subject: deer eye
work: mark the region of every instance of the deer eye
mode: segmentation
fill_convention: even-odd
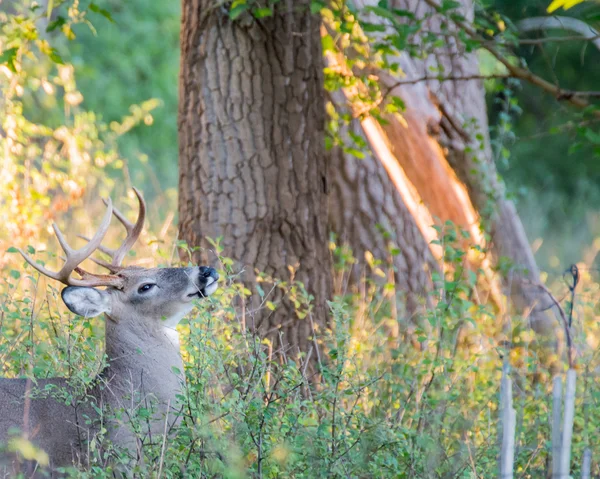
[[[145,284],[141,286],[138,290],[138,293],[141,294],[145,293],[152,289],[152,288],[156,286],[157,285],[153,284],[149,283],[151,284]]]

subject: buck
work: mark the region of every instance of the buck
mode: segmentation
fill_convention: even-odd
[[[104,313],[106,319],[105,350],[108,364],[85,393],[88,399],[77,407],[49,396],[35,398],[31,393],[31,379],[0,379],[0,444],[11,440],[10,431],[15,428],[48,454],[51,469],[85,460],[88,442],[98,430],[94,424],[104,419],[90,403],[107,408],[116,418],[106,426],[112,443],[129,451],[133,457],[139,453],[140,441],[162,441],[164,431],[178,420],[173,410],[177,401],[176,396],[182,389],[182,362],[175,325],[192,309],[195,300],[213,294],[217,288],[218,273],[212,268],[204,266],[169,268],[122,267],[121,263],[140,235],[145,220],[146,206],[141,193],[134,188],[139,204],[139,214],[135,224],[130,223],[112,204],[109,198],[105,202],[107,210],[95,235],[81,249],[75,250],[69,246],[55,223],[53,228],[66,257],[59,272],[50,271],[19,250],[27,262],[42,274],[67,285],[61,292],[63,302],[73,313],[85,317],[93,317]],[[109,227],[113,215],[126,227],[126,238],[118,250],[111,250],[100,245]],[[154,403],[153,413],[145,420],[141,438],[123,423],[140,407],[145,408]],[[79,266],[87,257],[107,269],[110,274],[91,274]],[[37,381],[36,389],[44,389],[50,385],[68,389],[67,379],[55,378]],[[90,257],[97,250],[107,253],[113,261]]]

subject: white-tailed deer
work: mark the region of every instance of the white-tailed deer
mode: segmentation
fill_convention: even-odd
[[[140,235],[144,223],[146,207],[141,194],[135,190],[139,203],[139,214],[136,223],[132,224],[106,200],[107,211],[97,232],[82,249],[74,250],[68,245],[57,226],[53,225],[58,240],[66,256],[64,266],[57,272],[50,271],[20,251],[27,262],[42,274],[68,285],[60,293],[64,302],[73,313],[86,317],[92,317],[104,313],[106,320],[105,350],[108,361],[107,366],[98,376],[93,387],[86,391],[87,398],[76,406],[50,397],[31,398],[31,379],[0,379],[0,444],[10,440],[9,431],[16,428],[48,454],[51,468],[81,462],[86,456],[86,442],[93,437],[97,429],[89,424],[105,419],[92,404],[108,409],[112,416],[123,416],[120,420],[114,419],[106,425],[109,437],[114,444],[128,448],[135,458],[139,441],[127,425],[123,425],[138,408],[154,404],[153,414],[145,419],[142,434],[150,441],[161,441],[167,422],[171,424],[177,420],[172,408],[176,405],[176,394],[181,391],[183,367],[175,325],[192,309],[194,300],[212,294],[217,288],[218,273],[212,268],[203,266],[175,268],[156,268],[124,267],[120,264]],[[123,244],[115,251],[101,246],[113,214],[126,228],[127,234]],[[87,257],[109,270],[110,274],[102,275],[88,273],[79,266]],[[55,378],[37,381],[36,389],[45,389],[49,384],[68,389],[66,379]],[[111,262],[89,257],[97,249],[113,257]],[[5,465],[0,474],[11,473],[11,464]],[[72,276],[75,271],[79,278]]]

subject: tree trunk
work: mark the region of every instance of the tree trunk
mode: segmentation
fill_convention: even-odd
[[[531,283],[539,283],[539,271],[521,221],[512,202],[506,196],[505,187],[497,172],[491,147],[484,88],[481,80],[463,80],[479,74],[478,60],[475,52],[467,53],[455,37],[448,37],[444,47],[439,49],[424,62],[413,62],[412,76],[426,76],[429,71],[441,71],[444,76],[458,78],[454,81],[427,80],[425,85],[434,104],[439,111],[437,123],[433,118],[428,119],[430,131],[436,135],[445,152],[446,160],[468,192],[468,198],[487,226],[491,236],[491,246],[496,258],[506,257],[513,263],[510,274],[503,278],[506,289],[516,307],[529,317],[533,329],[545,335],[554,335],[555,321],[547,314],[541,311],[551,303],[538,287]],[[397,8],[409,8],[420,16],[433,11],[425,3],[414,0],[393,0]],[[472,0],[460,0],[459,12],[470,21],[474,16]],[[433,15],[427,20],[426,30],[439,31],[444,20],[438,15]],[[458,36],[456,26],[449,21],[448,30]]]
[[[424,31],[442,32],[442,22],[450,23],[447,27],[450,33],[443,45],[423,60],[404,55],[396,59],[407,77],[399,78],[383,71],[377,72],[383,90],[404,100],[406,107],[401,119],[393,115],[387,115],[388,124],[383,126],[391,150],[432,215],[443,222],[449,220],[470,233],[473,243],[485,247],[485,241],[480,228],[481,216],[491,231],[492,247],[496,257],[507,256],[515,265],[514,272],[504,279],[515,304],[527,314],[541,300],[539,289],[527,285],[527,279],[536,283],[539,279],[539,272],[520,220],[512,203],[506,198],[503,184],[498,178],[490,145],[484,89],[481,81],[463,79],[480,73],[476,54],[465,52],[452,35],[456,32],[450,21],[433,14],[425,22]],[[424,0],[393,0],[389,7],[412,11],[419,19],[433,11]],[[553,331],[554,323],[547,314],[536,312],[530,316],[535,330],[545,333]],[[461,0],[460,12],[468,18],[474,17],[472,0]],[[494,281],[490,258],[480,258],[481,264],[492,285]],[[370,0],[357,1],[358,8],[377,3]],[[459,79],[440,82],[434,79],[438,75]],[[418,45],[420,41],[417,36],[409,40]]]
[[[326,164],[324,150],[324,112],[320,18],[310,13],[310,0],[277,3],[272,18],[255,19],[246,14],[232,22],[227,12],[210,0],[182,0],[180,97],[179,116],[180,192],[179,202],[180,238],[192,246],[206,246],[205,237],[222,237],[223,254],[238,261],[240,267],[245,266],[244,280],[251,285],[255,279],[254,269],[286,282],[293,279],[303,282],[308,293],[314,297],[312,319],[318,325],[326,325],[326,302],[331,290],[331,271],[327,237]],[[283,332],[285,346],[306,351],[310,348],[311,320],[299,318],[291,301],[284,298],[274,313],[264,308],[245,321],[249,328],[254,326],[263,333]],[[276,301],[281,289],[277,288],[269,300]],[[197,253],[197,259],[207,260],[205,251]],[[260,300],[254,295],[252,304],[256,310]]]

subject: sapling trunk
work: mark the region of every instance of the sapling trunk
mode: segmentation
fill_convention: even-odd
[[[584,452],[583,457],[581,472],[581,479],[590,479],[591,459],[591,450],[590,448],[586,448]]]
[[[552,479],[559,479],[561,476],[560,463],[561,443],[562,439],[561,428],[562,406],[562,378],[558,375],[553,378],[553,397],[552,420]]]
[[[512,381],[504,372],[502,380],[502,385],[501,389],[502,393],[501,401],[502,409],[501,413],[502,433],[502,442],[500,464],[500,477],[503,479],[513,479],[513,471],[515,440],[516,412],[513,407],[512,400]]]
[[[571,445],[574,416],[575,395],[576,387],[576,371],[570,368],[567,372],[567,377],[565,393],[565,397],[564,416],[562,434],[560,461],[560,467],[561,479],[568,479],[570,470]]]

